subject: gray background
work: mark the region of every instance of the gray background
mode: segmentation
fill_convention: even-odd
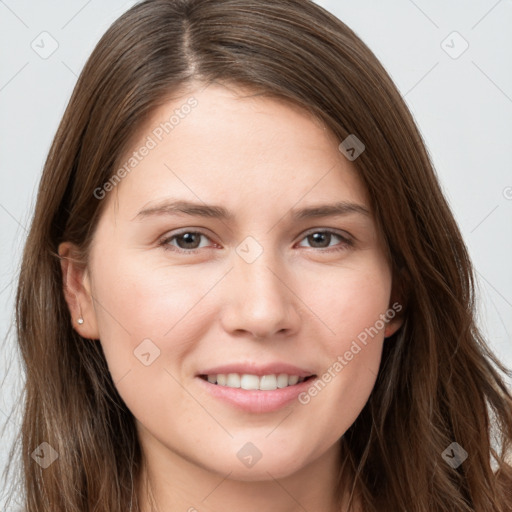
[[[479,323],[499,358],[512,368],[512,104],[512,0],[458,0],[448,3],[440,0],[334,1],[317,1],[348,24],[373,50],[389,72],[405,98],[423,134],[444,190],[470,251],[479,278]],[[95,44],[111,22],[135,2],[59,0],[40,2],[17,0],[0,1],[0,36],[2,52],[0,56],[0,333],[3,344],[0,360],[0,424],[5,421],[22,383],[20,366],[16,359],[12,330],[15,283],[23,244],[35,200],[37,186],[48,149],[79,73]],[[4,467],[12,433],[19,429],[19,416],[14,416],[8,424],[0,449],[0,470]]]

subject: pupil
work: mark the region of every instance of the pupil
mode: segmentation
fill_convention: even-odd
[[[327,233],[315,233],[309,236],[313,238],[313,246],[315,243],[319,243],[322,244],[322,240],[324,243],[328,238],[328,236],[331,236]]]
[[[194,244],[194,238],[200,239],[197,236],[196,238],[197,233],[185,233],[181,235],[181,237],[185,242],[186,245]],[[195,240],[196,244],[197,246],[197,240]]]

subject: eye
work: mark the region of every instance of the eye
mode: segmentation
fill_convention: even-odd
[[[158,243],[166,250],[170,250],[182,253],[196,253],[202,248],[208,247],[208,243],[202,244],[201,238],[211,241],[210,237],[199,231],[186,230],[164,238]],[[341,250],[345,250],[353,245],[353,241],[349,238],[331,230],[317,230],[307,233],[302,240],[307,240],[311,245],[311,249],[327,249],[320,252],[328,252]],[[337,244],[331,245],[331,241],[339,240]],[[298,246],[305,247],[303,244]]]
[[[336,232],[328,230],[315,230],[306,235],[303,239],[307,241],[312,244],[312,248],[326,249],[332,247],[334,251],[339,250],[344,250],[353,245],[353,241],[347,237],[340,234]],[[340,240],[342,244],[331,246],[330,243],[336,238]]]
[[[210,240],[205,234],[197,231],[185,231],[165,238],[158,244],[169,250],[175,250],[184,253],[194,253],[199,249],[205,247],[205,245],[201,245],[201,237]],[[176,244],[172,243],[176,241]]]

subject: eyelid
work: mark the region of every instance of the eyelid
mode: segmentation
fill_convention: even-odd
[[[341,242],[334,246],[330,246],[323,248],[308,247],[300,246],[303,248],[312,251],[329,254],[335,252],[340,251],[347,250],[354,246],[355,242],[355,238],[345,231],[331,228],[312,228],[303,233],[297,243],[299,243],[306,238],[311,235],[315,233],[324,233],[330,234],[336,236],[340,238]]]
[[[193,233],[202,236],[215,243],[211,236],[206,233],[203,228],[198,228],[191,227],[187,228],[183,228],[177,231],[173,231],[164,235],[158,239],[158,245],[163,247],[165,250],[169,250],[174,251],[180,253],[192,253],[192,254],[204,249],[208,249],[210,247],[203,247],[192,249],[182,249],[178,247],[170,245],[170,241],[178,237],[183,234],[188,233]]]
[[[315,228],[311,228],[301,234],[302,238],[299,241],[308,236],[314,233],[319,233],[317,232],[325,233],[329,233],[334,234],[348,241],[352,241],[356,239],[346,231],[332,228],[327,228],[317,227]]]

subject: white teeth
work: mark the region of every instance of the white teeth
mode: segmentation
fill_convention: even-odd
[[[227,375],[226,387],[236,388],[240,388],[241,386],[241,379],[239,374],[235,373],[231,373]]]
[[[259,389],[260,379],[258,376],[246,374],[242,374],[240,382],[242,388],[248,390],[255,390]]]
[[[287,387],[289,382],[289,378],[287,374],[279,374],[277,378],[277,386],[278,388],[282,388]]]
[[[207,375],[208,382],[214,384],[234,388],[241,388],[247,390],[274,390],[291,386],[303,381],[304,377],[299,377],[295,375],[281,374],[274,374],[264,375],[260,377],[252,374],[244,374],[231,373],[227,374]]]
[[[290,375],[288,384],[290,385],[294,385],[298,383],[299,377],[297,376],[291,376]]]
[[[275,375],[265,375],[260,378],[259,388],[262,390],[273,390],[277,389],[277,379]]]

